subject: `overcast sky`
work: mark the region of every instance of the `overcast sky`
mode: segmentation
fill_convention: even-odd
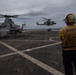
[[[31,19],[27,20],[26,20],[27,25],[26,28],[33,28],[31,29],[38,28],[50,28],[47,26],[37,26],[35,22],[38,22],[36,21],[40,22],[41,19],[42,21],[41,17],[52,18],[54,19],[51,19],[57,22],[57,24],[53,26],[49,26],[53,28],[63,27],[65,26],[65,22],[64,24],[63,20],[68,13],[72,13],[76,14],[76,0],[0,0],[0,14],[16,15],[25,14],[25,16],[20,16],[23,17],[27,17],[25,18],[29,17]],[[21,23],[25,22],[25,20],[20,20],[20,19],[18,20],[14,19],[15,23],[18,24],[23,24]],[[0,19],[0,23],[1,22],[5,19]],[[55,20],[55,17],[59,17],[57,18]]]

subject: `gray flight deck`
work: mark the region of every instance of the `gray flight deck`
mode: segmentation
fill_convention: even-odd
[[[61,45],[61,41],[59,39],[58,35],[59,31],[42,31],[35,30],[31,31],[28,31],[24,32],[21,34],[20,34],[14,38],[14,37],[7,38],[9,37],[4,38],[0,38],[0,75],[64,75],[64,68],[62,62],[62,49],[60,43]]]

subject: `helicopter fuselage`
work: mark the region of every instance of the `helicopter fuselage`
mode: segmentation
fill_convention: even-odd
[[[21,28],[19,25],[17,25],[12,21],[11,16],[5,16],[4,15],[5,19],[4,23],[1,23],[0,26],[0,37],[10,36],[10,34],[17,35],[17,33],[22,33],[24,24],[23,24]]]
[[[46,23],[48,22],[44,22],[43,24],[39,24],[37,21],[37,25],[43,25],[50,26],[56,24],[55,22],[49,23],[51,22]]]

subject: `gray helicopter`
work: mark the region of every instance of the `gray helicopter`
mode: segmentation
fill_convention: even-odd
[[[51,26],[56,24],[56,22],[51,20],[53,19],[51,18],[52,19],[44,18],[44,16],[42,21],[46,21],[45,22],[41,24],[37,22],[35,23],[38,25],[42,25]]]
[[[11,18],[18,18],[18,15],[4,15],[0,14],[0,18],[3,18],[4,16],[5,20],[3,24],[2,22],[0,25],[0,37],[11,36],[12,35],[16,36],[18,33],[22,33],[23,29],[23,26],[26,26],[26,24],[22,24],[22,27],[18,26],[20,25],[15,24]]]

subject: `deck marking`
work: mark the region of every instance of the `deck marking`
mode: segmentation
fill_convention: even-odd
[[[13,53],[3,54],[5,55],[0,55],[0,59],[1,58],[5,57],[10,56],[18,53],[15,52],[11,52]]]
[[[58,42],[58,43],[51,44],[46,46],[47,45],[37,47],[24,50],[20,51],[23,52],[30,51],[38,49],[43,48],[50,46],[52,46],[60,44],[62,42]],[[5,54],[0,56],[0,58],[12,55],[16,54],[18,54],[13,52],[11,53]]]
[[[50,41],[48,40],[2,40],[5,41]]]
[[[26,51],[31,51],[32,50],[39,49],[51,46],[57,45],[61,43],[62,42],[56,42],[58,43],[50,44],[46,45],[33,48],[29,49],[26,49]]]
[[[22,52],[18,50],[13,47],[10,46],[5,43],[0,41],[0,43],[12,50],[23,57],[29,60],[40,67],[53,74],[54,75],[64,75],[64,74],[57,70],[47,65],[36,59]]]
[[[49,38],[50,41],[59,42],[52,39],[54,38],[59,38],[57,37],[53,37]]]
[[[49,41],[57,42],[59,41],[52,40],[50,37]]]

